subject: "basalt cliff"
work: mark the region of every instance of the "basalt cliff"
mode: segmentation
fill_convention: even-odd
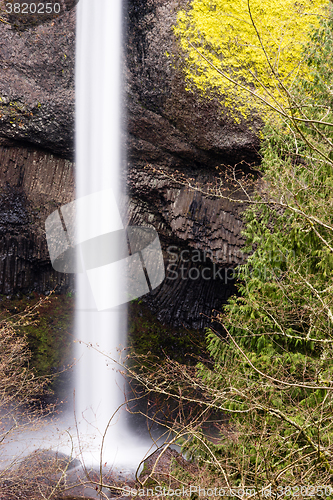
[[[258,160],[258,122],[235,124],[225,111],[223,104],[218,97],[205,98],[198,93],[186,90],[181,61],[172,27],[176,20],[177,12],[186,0],[129,0],[124,10],[124,101],[124,174],[128,187],[128,223],[154,226],[159,233],[164,253],[167,277],[163,284],[144,299],[161,321],[198,328],[203,327],[214,309],[218,310],[234,290],[232,278],[226,272],[241,262],[243,204],[228,200],[228,182],[224,186],[224,199],[207,193],[208,187],[216,185],[227,166],[239,165],[238,172]],[[46,217],[58,207],[75,199],[74,109],[75,105],[75,2],[65,2],[66,7],[60,16],[33,23],[19,23],[4,14],[0,28],[0,294],[10,295],[31,290],[46,292],[56,287],[61,292],[75,288],[73,276],[60,274],[53,270],[48,255],[44,225]],[[91,95],[92,104],[101,105],[97,95]],[[191,189],[190,184],[195,184],[197,189]]]

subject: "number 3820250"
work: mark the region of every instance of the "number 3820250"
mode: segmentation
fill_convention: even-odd
[[[54,4],[50,3],[8,3],[6,5],[6,13],[11,14],[59,14],[61,10],[61,6],[59,2]]]

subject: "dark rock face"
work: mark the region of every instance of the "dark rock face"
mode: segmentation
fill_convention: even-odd
[[[194,191],[173,181],[157,171],[131,169],[128,175],[128,181],[131,198],[128,211],[131,225],[153,225],[158,232],[164,252],[166,275],[164,282],[144,299],[160,321],[183,327],[194,328],[204,328],[215,310],[219,311],[235,291],[234,280],[234,267],[244,261],[244,256],[241,250],[244,241],[241,234],[242,225],[241,214],[243,207],[224,199],[206,197],[199,191]],[[214,173],[209,171],[204,175],[197,171],[197,184],[204,190],[208,182],[214,181]]]
[[[130,224],[152,224],[159,233],[163,247],[167,274],[164,283],[145,299],[161,321],[191,328],[202,328],[207,325],[214,309],[219,310],[235,290],[232,269],[244,260],[241,250],[244,241],[241,235],[242,224],[241,217],[243,207],[222,199],[211,198],[169,179],[177,168],[185,178],[194,177],[199,188],[205,191],[206,184],[214,184],[217,179],[215,167],[224,164],[234,165],[244,160],[249,163],[257,161],[258,140],[256,134],[261,123],[252,123],[252,132],[246,123],[234,124],[218,98],[205,99],[196,92],[187,92],[172,26],[176,22],[177,12],[186,4],[185,0],[127,0],[127,37],[126,44],[128,145],[128,186],[131,202],[129,209]],[[182,255],[193,256],[189,263],[182,259]],[[145,168],[147,164],[158,169],[154,171]],[[194,254],[195,249],[201,252],[201,258]],[[171,246],[174,256],[169,255]]]
[[[144,299],[162,322],[193,328],[203,328],[214,309],[220,310],[222,305],[235,290],[232,276],[225,271],[243,260],[239,249],[243,242],[241,235],[241,207],[232,205],[224,200],[207,198],[201,194],[180,186],[161,175],[143,170],[139,171],[132,170],[128,178],[132,194],[128,209],[129,222],[133,225],[153,225],[159,233],[165,258],[166,278],[162,285]],[[56,208],[74,200],[74,168],[70,161],[31,148],[0,147],[0,163],[1,167],[0,190],[0,293],[11,295],[16,292],[33,290],[44,292],[56,288],[61,291],[72,290],[74,286],[73,275],[58,273],[51,268],[45,236],[45,220]],[[201,179],[202,187],[210,179],[208,174]]]
[[[177,241],[181,244],[210,253],[210,259],[214,262],[222,263],[226,266],[234,266],[243,262],[243,255],[240,249],[244,243],[241,233],[242,227],[241,215],[244,208],[241,204],[234,203],[225,198],[209,197],[204,194],[208,184],[213,184],[218,178],[216,173],[209,170],[204,173],[200,171],[187,171],[188,176],[196,175],[197,191],[168,177],[162,172],[149,169],[130,169],[127,178],[131,201],[129,209],[130,224],[152,224],[159,233],[165,244],[173,244]],[[232,187],[225,186],[225,194],[230,195]],[[243,198],[241,194],[234,191],[233,196]]]
[[[258,141],[255,132],[260,124],[252,123],[254,133],[250,131],[246,123],[235,125],[230,119],[218,99],[204,99],[198,94],[186,91],[176,41],[173,35],[172,26],[176,20],[177,12],[186,0],[129,0],[124,10],[127,23],[126,50],[126,95],[129,142],[129,157],[134,168],[144,162],[155,162],[166,167],[185,167],[190,163],[199,167],[215,166],[224,162],[233,164],[243,159],[251,161],[257,158]],[[66,4],[68,9],[59,17],[24,30],[10,24],[0,23],[0,137],[31,143],[68,158],[73,158],[74,115],[75,12],[74,2],[67,0]]]
[[[75,10],[70,10],[58,18],[32,28],[24,30],[20,30],[9,24],[0,23],[0,138],[3,144],[8,139],[23,143],[29,143],[49,150],[61,156],[69,158],[73,157],[74,143],[74,71],[75,49]]]
[[[201,97],[199,93],[186,91],[176,39],[173,34],[172,26],[176,21],[177,13],[187,2],[183,0],[128,0],[127,11],[127,20],[128,28],[126,60],[128,70],[127,99],[127,106],[129,141],[129,157],[134,164],[149,162],[174,168],[185,168],[189,165],[205,168],[223,163],[234,164],[244,159],[249,162],[257,160],[258,140],[255,132],[261,123],[252,123],[254,132],[250,131],[246,123],[235,125],[218,98],[209,99]]]

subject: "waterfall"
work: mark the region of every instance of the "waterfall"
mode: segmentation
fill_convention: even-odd
[[[121,166],[121,52],[122,0],[80,0],[77,9],[76,99],[76,240],[81,242],[122,229],[122,222],[118,209],[121,196],[120,170]],[[119,287],[126,287],[119,270],[114,270],[112,276],[100,274],[97,268],[77,275],[76,330],[77,343],[76,352],[75,411],[83,459],[91,465],[99,465],[102,437],[108,425],[110,417],[124,400],[123,389],[124,382],[117,372],[117,366],[110,360],[119,357],[118,349],[125,343],[127,313],[126,306],[107,307],[117,302],[117,297],[123,293]],[[143,457],[128,457],[128,432],[126,428],[124,412],[119,412],[111,422],[105,440],[102,460],[110,465],[114,463],[136,465]],[[78,253],[77,261],[83,256]]]
[[[58,417],[46,420],[42,428],[26,427],[17,441],[9,439],[2,451],[1,466],[8,467],[15,456],[23,457],[35,451],[45,449],[59,451],[78,459],[86,466],[96,468],[101,464],[108,468],[121,468],[122,472],[133,472],[144,457],[156,448],[158,439],[151,440],[147,433],[142,437],[142,429],[133,433],[129,427],[124,406],[124,380],[119,371],[120,352],[126,343],[127,317],[127,301],[145,294],[159,285],[164,280],[164,263],[158,236],[153,228],[128,228],[125,237],[124,224],[119,208],[124,202],[124,190],[120,179],[125,177],[122,164],[121,98],[122,0],[80,0],[77,7],[76,94],[76,200],[51,213],[44,224],[51,262],[57,272],[76,273],[76,302],[75,335],[77,339],[75,351],[74,415],[68,404]]]

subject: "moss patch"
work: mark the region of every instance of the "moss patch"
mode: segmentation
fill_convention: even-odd
[[[17,315],[29,309],[32,311],[24,325],[25,326],[17,326],[17,330],[27,335],[28,344],[32,353],[31,364],[36,370],[38,375],[46,375],[56,373],[63,370],[72,361],[72,347],[73,339],[72,335],[74,318],[74,300],[70,294],[64,295],[52,295],[47,297],[34,293],[27,296],[8,298],[2,295],[0,297],[0,314],[2,319],[9,319],[14,325],[17,320]],[[32,309],[42,300],[41,304],[33,310]]]
[[[24,323],[14,328],[27,336],[28,344],[32,354],[30,365],[34,367],[38,375],[50,375],[58,373],[67,368],[73,362],[73,338],[75,311],[75,300],[70,294],[64,295],[57,295],[53,294],[48,297],[34,293],[29,295],[9,297],[0,294],[0,318],[8,319],[15,325],[18,321],[18,316],[29,309],[31,312]],[[139,301],[129,304],[128,345],[137,355],[150,355],[155,359],[163,360],[168,357],[181,363],[190,364],[196,364],[198,360],[205,350],[205,333],[201,331],[178,328],[164,325],[158,321],[149,308]],[[51,386],[57,393],[65,383],[56,382]]]
[[[133,301],[129,306],[128,345],[134,350],[136,354],[143,355],[150,354],[155,357],[162,358],[168,357],[182,363],[191,364],[195,364],[199,355],[205,350],[205,332],[183,328],[175,328],[160,323],[146,305],[139,301]]]

